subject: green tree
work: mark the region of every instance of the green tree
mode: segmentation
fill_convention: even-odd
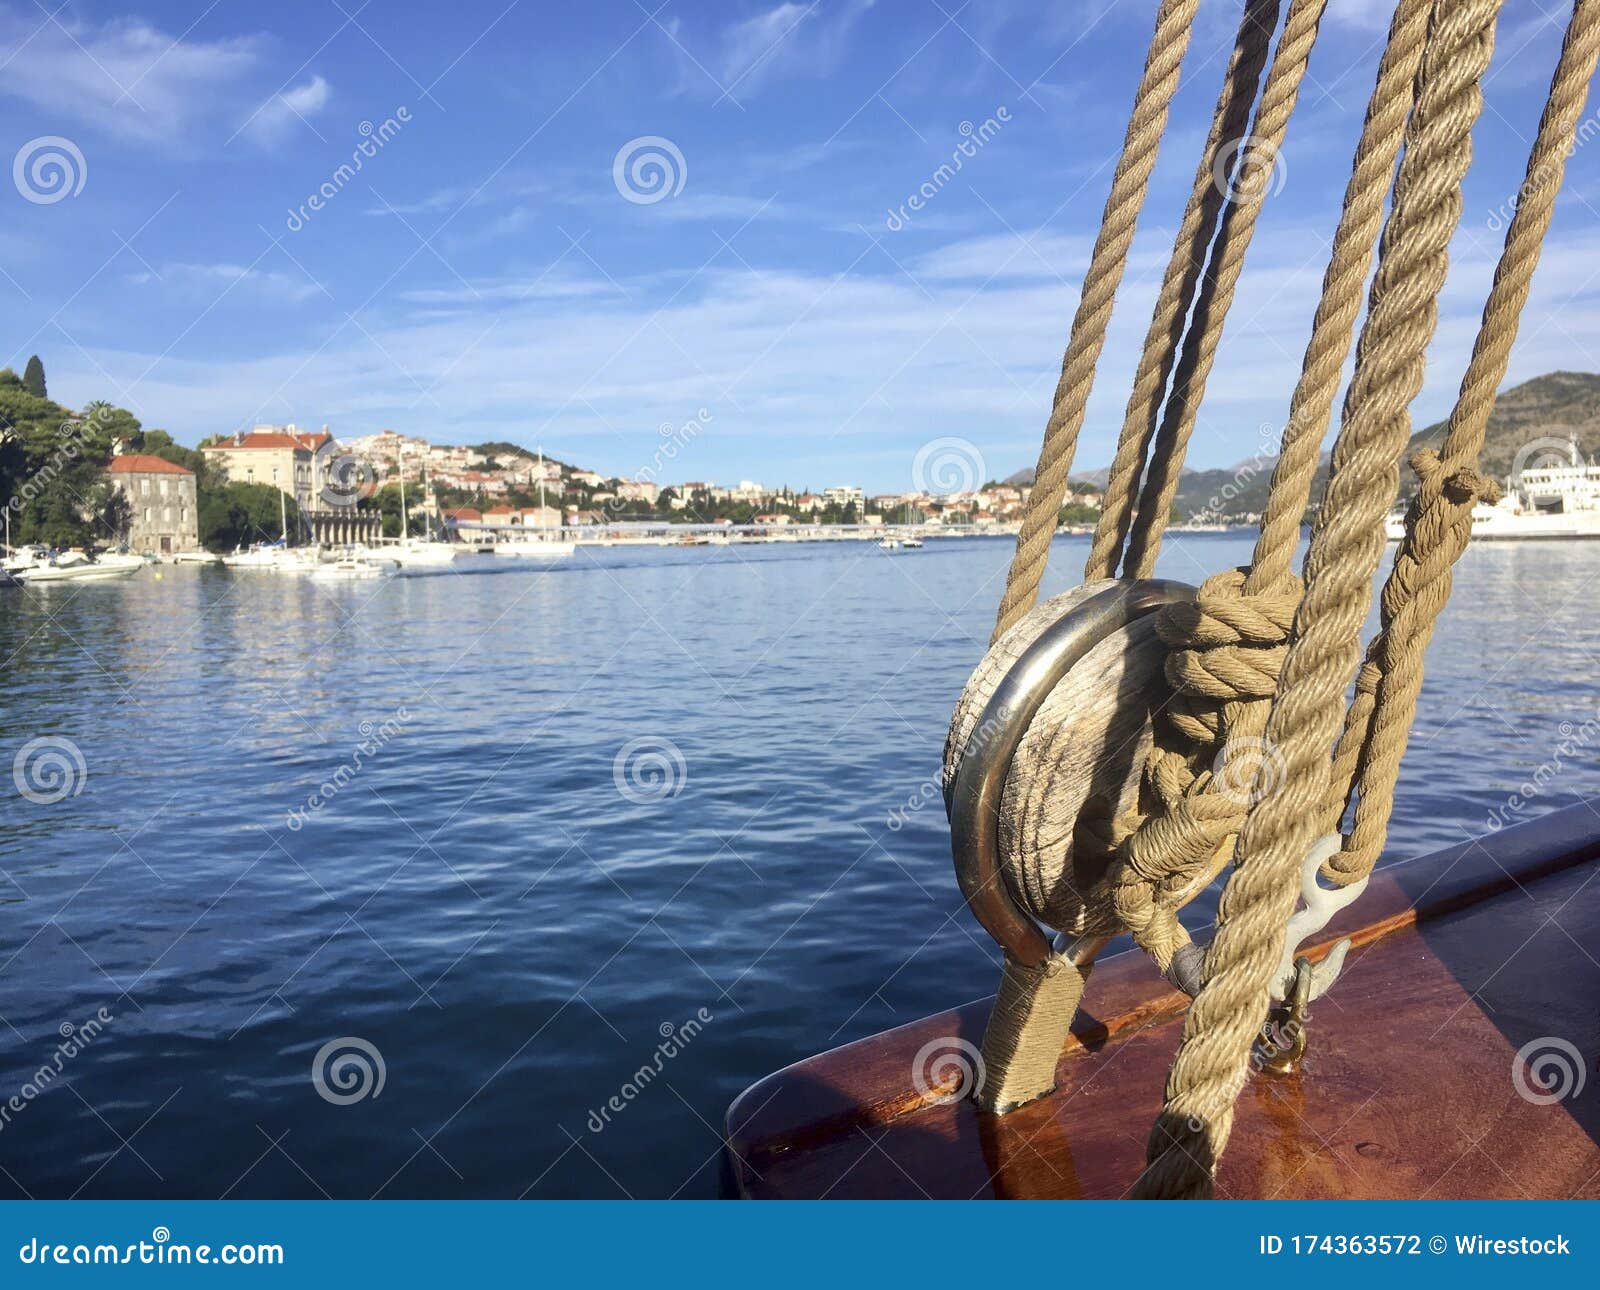
[[[103,477],[115,443],[129,440],[140,433],[139,422],[127,410],[96,402],[79,415],[30,392],[24,381],[8,369],[0,372],[0,502],[10,513],[12,538],[15,543],[40,542],[58,546],[77,546],[121,541],[126,531],[128,514]]]
[[[298,506],[271,484],[234,482],[225,484],[199,498],[198,519],[201,544],[213,552],[224,552],[263,541],[276,541],[281,535],[280,498],[286,509],[288,529],[290,535],[304,530]]]
[[[24,386],[28,392],[38,399],[47,399],[45,374],[42,362],[36,354],[28,359],[22,380]]]

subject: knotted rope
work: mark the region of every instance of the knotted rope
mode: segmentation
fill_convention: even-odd
[[[1438,294],[1447,272],[1447,249],[1461,211],[1460,185],[1471,159],[1471,129],[1482,110],[1481,80],[1488,67],[1501,0],[1450,0],[1437,9],[1399,174],[1324,505],[1307,560],[1306,588],[1266,734],[1285,768],[1283,778],[1254,803],[1239,839],[1236,871],[1221,895],[1216,932],[1206,955],[1201,989],[1186,1017],[1182,1042],[1168,1079],[1165,1108],[1150,1136],[1147,1167],[1134,1188],[1139,1197],[1182,1198],[1209,1195],[1213,1170],[1227,1142],[1254,1039],[1268,1008],[1270,979],[1281,953],[1313,824],[1327,791],[1329,762],[1384,540],[1382,519],[1396,490],[1399,458],[1410,432],[1409,406],[1422,386],[1424,352],[1436,326]]]
[[[1442,446],[1412,458],[1419,485],[1381,601],[1381,628],[1356,668],[1375,569],[1442,289],[1502,0],[1398,0],[1365,121],[1251,566],[1209,578],[1194,600],[1123,631],[1153,630],[1165,650],[1158,686],[1155,662],[1122,663],[1125,693],[1101,702],[1062,682],[1017,747],[1000,824],[1003,878],[1020,904],[1049,925],[1090,938],[1126,928],[1165,970],[1188,939],[1176,912],[1234,857],[1211,942],[1134,1195],[1205,1197],[1229,1134],[1311,840],[1354,810],[1350,833],[1323,873],[1338,884],[1364,878],[1379,857],[1421,684],[1424,650],[1450,592],[1452,567],[1470,540],[1473,506],[1498,496],[1477,463],[1600,51],[1600,0],[1577,0],[1474,349]],[[1030,613],[1107,318],[1081,303],[1038,473],[1053,482],[1031,498],[991,652],[958,705],[950,749],[964,748],[976,711],[1029,641],[1114,569],[1125,537],[1124,577],[1149,577],[1263,195],[1262,170],[1279,148],[1327,0],[1293,0],[1253,119],[1257,132],[1231,172],[1242,199],[1230,205],[1219,179],[1231,140],[1240,140],[1279,14],[1279,0],[1249,0],[1139,364],[1083,586]],[[1041,1034],[1063,1036],[1083,978],[1059,952],[1043,965],[1008,964],[991,1031],[1025,1074],[1000,1079],[1024,1101],[1051,1086],[1056,1052],[1032,1042]],[[1381,248],[1332,461],[1301,584],[1289,570],[1381,224]],[[1097,792],[1074,761],[1081,732],[1121,760]],[[1089,671],[1142,658],[1136,636],[1104,642]],[[1098,703],[1092,721],[1074,731],[1066,714]],[[1345,714],[1344,692],[1355,670],[1355,695]],[[1179,21],[1166,4],[1157,25]]]
[[[1364,701],[1351,707],[1337,764],[1346,767],[1343,781],[1357,801],[1353,824],[1340,854],[1324,868],[1331,881],[1348,884],[1370,872],[1382,852],[1400,763],[1414,717],[1422,679],[1423,656],[1438,617],[1450,597],[1453,566],[1468,545],[1474,504],[1497,499],[1498,487],[1476,470],[1496,392],[1503,380],[1588,91],[1600,54],[1600,2],[1577,0],[1565,38],[1474,347],[1440,453],[1420,452],[1412,462],[1421,486],[1407,516],[1405,536],[1382,595],[1381,630],[1369,652]]]
[[[1349,349],[1426,42],[1433,0],[1403,0],[1396,10],[1359,141],[1301,373],[1293,397],[1260,534],[1248,573],[1214,578],[1202,588],[1193,629],[1174,611],[1164,612],[1163,637],[1177,649],[1205,647],[1202,637],[1188,635],[1222,596],[1262,602],[1248,652],[1257,656],[1245,676],[1259,681],[1250,690],[1220,691],[1206,716],[1176,703],[1158,733],[1149,772],[1171,784],[1188,773],[1176,792],[1157,792],[1146,820],[1128,822],[1131,838],[1123,844],[1124,867],[1117,877],[1117,908],[1138,941],[1166,970],[1172,952],[1186,940],[1174,908],[1161,900],[1196,874],[1196,855],[1208,858],[1212,877],[1225,864],[1255,789],[1254,765],[1263,759],[1263,738],[1301,585],[1289,571],[1332,407]],[[1220,759],[1231,773],[1202,782],[1197,777]],[[1195,699],[1184,676],[1168,674],[1181,698]],[[1242,638],[1223,645],[1237,652],[1245,648]]]

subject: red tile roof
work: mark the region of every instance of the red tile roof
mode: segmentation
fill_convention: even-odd
[[[287,434],[289,433],[253,431],[237,435],[210,446],[221,449],[270,450],[299,449],[314,452],[331,439],[331,434],[326,432]]]
[[[164,474],[186,476],[192,476],[193,472],[181,466],[154,455],[142,454],[124,454],[113,459],[108,468],[112,473]]]

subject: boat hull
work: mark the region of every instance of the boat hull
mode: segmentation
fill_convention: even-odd
[[[1293,1075],[1256,1074],[1245,1087],[1215,1190],[1219,1197],[1372,1198],[1600,1197],[1600,1103],[1593,1091],[1570,1099],[1519,1096],[1514,1072],[1526,1070],[1539,1043],[1559,1039],[1590,1065],[1600,1046],[1600,968],[1582,947],[1600,939],[1600,884],[1593,884],[1600,840],[1593,807],[1583,804],[1444,852],[1379,871],[1366,895],[1327,928],[1311,956],[1317,959],[1341,935],[1356,942],[1339,981],[1311,1018],[1306,1063]],[[980,1044],[992,1001],[985,999],[807,1060],[758,1083],[737,1100],[727,1118],[728,1165],[735,1193],[752,1197],[1116,1198],[1124,1195],[1138,1173],[1189,1000],[1160,979],[1143,955],[1128,953],[1098,963],[1058,1067],[1056,1091],[1003,1117],[981,1112],[969,1098],[940,1102],[940,1083],[920,1092],[915,1071],[929,1072],[930,1054]]]

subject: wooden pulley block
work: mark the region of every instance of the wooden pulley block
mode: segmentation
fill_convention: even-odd
[[[1195,599],[1194,587],[1158,580],[1103,580],[1074,588],[1038,606],[995,643],[970,677],[956,705],[945,749],[944,780],[958,880],[972,913],[1018,964],[1043,965],[1053,950],[1041,923],[1070,937],[1083,933],[1084,897],[1107,868],[1107,854],[1075,855],[1074,833],[1086,802],[1106,816],[1136,807],[1140,775],[1153,738],[1152,718],[1171,694],[1163,672],[1168,652],[1154,631],[1156,610]]]

